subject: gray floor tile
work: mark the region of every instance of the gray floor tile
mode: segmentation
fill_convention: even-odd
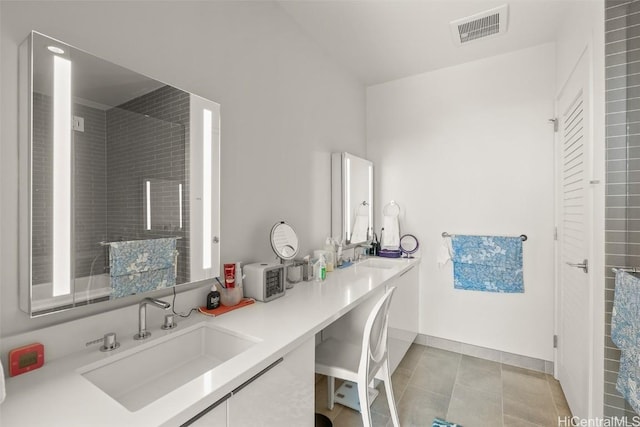
[[[570,412],[560,385],[552,376],[543,373],[493,362],[444,350],[414,344],[392,377],[396,404],[402,426],[430,426],[433,418],[438,417],[460,423],[466,427],[496,426],[513,427],[557,426],[558,416],[570,416]],[[362,426],[360,413],[337,404],[332,412],[326,409],[326,377],[316,376],[316,411],[330,417],[336,427]],[[375,427],[392,426],[383,383],[379,387],[380,395],[372,405],[373,423]],[[342,381],[337,380],[336,389]]]
[[[556,425],[558,413],[551,394],[551,389],[548,383],[546,374],[519,368],[511,367],[503,364],[502,371],[503,393],[503,407],[504,415],[512,416],[527,421],[545,426],[550,425]]]
[[[505,364],[501,364],[503,372],[508,372],[516,374],[527,375],[525,376],[531,377],[538,378],[546,380],[548,375],[545,373],[532,370],[515,366]]]
[[[422,365],[432,363],[433,361],[437,361],[443,363],[454,363],[458,364],[460,360],[462,355],[459,353],[452,352],[450,351],[432,347],[425,347],[420,359],[418,362],[418,365]]]
[[[502,394],[502,390],[501,367],[499,363],[468,356],[462,356],[456,380],[456,384],[460,384],[482,392]]]
[[[372,411],[390,418],[390,411],[386,394],[384,383],[381,381],[377,388],[379,393],[379,394],[372,404],[371,407]],[[396,405],[400,398],[395,398]]]
[[[567,420],[572,418],[572,414],[570,409],[566,401],[562,402],[556,403],[556,408],[558,415],[559,419],[567,419]]]
[[[362,427],[363,425],[362,419],[360,413],[350,408],[343,407],[339,415],[333,420],[333,427]],[[388,423],[389,418],[383,415],[375,413],[372,413],[372,425],[375,427],[386,427]]]
[[[422,356],[426,347],[421,345],[416,344],[412,344],[403,358],[398,367],[399,368],[403,368],[412,371],[414,370],[418,362]]]
[[[429,426],[435,417],[445,418],[449,403],[449,397],[427,391],[414,387],[408,386],[402,398],[398,404],[398,408],[400,423],[403,427],[420,427]]]
[[[546,378],[546,374],[539,373],[534,371],[502,365],[502,383],[504,396],[508,397],[513,400],[523,402],[541,401],[543,403],[553,403],[551,395],[551,391]]]
[[[447,396],[450,398],[456,378],[458,368],[457,364],[451,363],[439,365],[437,363],[433,363],[428,366],[419,365],[414,372],[410,379],[407,387],[405,391],[405,395],[409,387],[413,387]]]
[[[502,400],[500,394],[482,392],[456,383],[453,391],[446,419],[448,421],[458,423],[464,426],[475,427],[501,427],[503,422],[502,407]]]
[[[462,355],[460,367],[469,367],[478,370],[499,374],[501,371],[501,364],[497,362],[467,355]]]
[[[530,401],[514,400],[509,398],[506,391],[503,398],[503,411],[505,416],[510,416],[524,420],[528,422],[545,426],[553,426],[557,425],[558,416],[555,407],[549,394],[546,398],[540,397]]]
[[[514,417],[506,415],[505,414],[503,421],[503,426],[506,427],[545,427],[538,424],[531,423],[527,421]]]
[[[399,400],[402,396],[410,380],[413,370],[406,369],[399,366],[396,370],[392,375],[392,386],[396,400]]]
[[[340,411],[339,415],[334,419],[332,421],[334,427],[362,427],[363,425],[360,414],[357,412],[349,408],[343,407],[344,409]]]
[[[408,386],[419,388],[423,390],[438,393],[450,397],[457,374],[457,371],[460,363],[461,355],[444,350],[427,347],[422,356],[409,381]]]
[[[559,417],[564,418],[571,418],[572,415],[559,381],[554,378],[548,374],[547,379],[551,392],[552,398],[554,402]]]
[[[328,417],[333,421],[339,414],[344,406],[338,405],[334,405],[334,410],[329,410],[327,407],[327,383],[326,376],[323,375],[321,379],[316,382],[315,391],[315,411]],[[336,387],[337,390],[337,384]]]

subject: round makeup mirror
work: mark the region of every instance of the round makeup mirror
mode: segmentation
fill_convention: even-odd
[[[278,257],[284,260],[291,260],[297,255],[299,247],[298,238],[294,229],[288,224],[282,221],[275,224],[272,229],[270,239],[272,248]]]
[[[413,258],[412,254],[413,254],[417,251],[419,247],[419,243],[417,239],[414,235],[410,234],[406,234],[401,237],[400,242],[400,250],[405,254],[407,258]]]

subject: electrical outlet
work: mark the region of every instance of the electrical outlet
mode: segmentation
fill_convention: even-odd
[[[73,118],[73,130],[75,131],[84,132],[84,119],[83,117],[75,116]]]

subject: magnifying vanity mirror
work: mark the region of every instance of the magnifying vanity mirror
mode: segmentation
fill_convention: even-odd
[[[298,252],[299,247],[299,243],[297,235],[294,229],[290,225],[283,221],[275,224],[272,228],[270,236],[270,240],[272,248],[276,254],[281,260],[286,261],[294,259]]]
[[[345,152],[332,154],[332,236],[336,241],[344,243],[344,249],[371,241],[373,234],[373,162]]]
[[[20,305],[31,317],[94,303],[99,303],[219,276],[219,201],[220,105],[122,67],[39,33],[33,31],[20,47]]]
[[[417,252],[419,248],[419,244],[418,240],[414,235],[410,234],[404,234],[400,239],[400,249],[406,258],[414,258],[413,254]]]

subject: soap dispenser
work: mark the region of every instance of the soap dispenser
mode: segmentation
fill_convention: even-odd
[[[315,273],[314,271],[316,281],[324,281],[326,278],[326,264],[324,256],[320,256],[318,260],[315,265]]]

